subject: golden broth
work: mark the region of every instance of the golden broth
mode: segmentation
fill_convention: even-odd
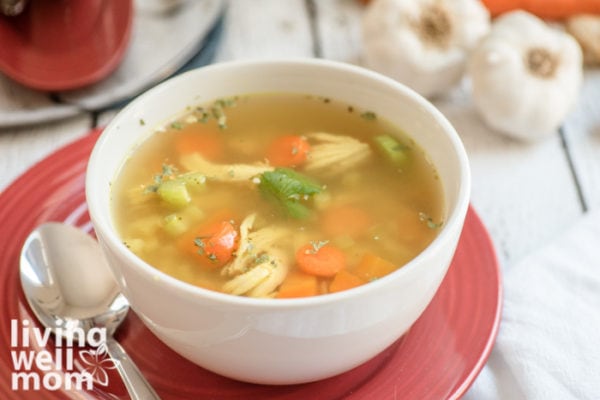
[[[117,228],[126,245],[141,258],[158,269],[183,281],[214,290],[255,297],[300,297],[347,289],[376,279],[402,266],[424,249],[436,237],[444,217],[442,188],[434,168],[420,148],[407,135],[374,114],[330,99],[296,94],[258,94],[216,101],[203,107],[190,108],[180,117],[154,133],[138,147],[124,165],[113,185],[112,207]],[[337,264],[343,254],[343,266],[330,271],[325,253],[332,248],[337,251],[329,264]],[[291,193],[291,183],[310,192]],[[282,162],[292,163],[280,170],[270,164]],[[282,187],[268,186],[268,176]]]

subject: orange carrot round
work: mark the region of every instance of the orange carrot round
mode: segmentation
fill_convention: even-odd
[[[267,151],[266,157],[271,165],[281,167],[289,167],[301,165],[305,161],[310,150],[310,144],[303,137],[296,135],[287,135],[279,137],[272,142]]]
[[[230,261],[238,244],[238,232],[230,222],[226,221],[222,221],[201,228],[183,236],[181,240],[181,246],[188,252],[193,254],[201,265],[208,268],[217,268],[221,267]]]
[[[497,16],[503,13],[519,9],[527,11],[541,18],[556,19],[560,19],[567,18],[574,15],[586,13],[593,14],[600,14],[600,0],[483,0],[483,2],[493,16]]]
[[[321,277],[331,277],[346,267],[346,262],[344,253],[336,247],[328,244],[322,245],[313,242],[299,248],[296,253],[296,261],[299,269],[304,272],[313,275]]]

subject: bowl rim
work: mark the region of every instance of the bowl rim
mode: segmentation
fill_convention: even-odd
[[[460,235],[469,204],[471,185],[471,174],[466,150],[456,130],[444,115],[429,101],[412,89],[384,75],[362,67],[342,62],[322,59],[284,59],[274,58],[258,60],[239,60],[216,63],[188,71],[164,81],[143,93],[132,101],[118,113],[104,129],[93,148],[88,164],[86,173],[85,190],[89,213],[95,229],[100,231],[101,236],[126,259],[128,266],[136,269],[145,275],[169,286],[180,293],[232,306],[277,310],[291,308],[303,308],[327,305],[361,297],[366,293],[376,291],[393,281],[411,273],[425,259],[432,257],[441,249],[445,242],[452,241],[454,232]],[[95,170],[99,169],[102,153],[116,128],[138,104],[168,88],[178,82],[205,71],[232,69],[261,66],[284,68],[296,67],[333,69],[355,76],[359,75],[364,79],[377,81],[389,86],[424,109],[444,131],[450,141],[459,165],[461,183],[456,196],[456,205],[449,212],[439,233],[429,245],[406,264],[387,275],[367,284],[335,293],[308,297],[283,299],[259,298],[232,295],[206,289],[178,279],[154,267],[137,256],[126,247],[110,223],[111,215],[106,218],[97,210],[99,200],[98,196],[104,192],[94,180]]]

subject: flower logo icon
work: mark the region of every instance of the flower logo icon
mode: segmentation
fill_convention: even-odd
[[[95,349],[89,350],[81,350],[79,354],[83,362],[86,366],[83,372],[92,376],[95,382],[103,386],[108,386],[108,375],[107,370],[115,369],[117,366],[114,360],[111,359],[107,351],[106,344],[104,343]]]

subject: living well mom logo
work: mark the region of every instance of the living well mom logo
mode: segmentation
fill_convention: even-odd
[[[53,335],[50,329],[44,329],[34,326],[27,320],[12,319],[10,332],[11,346],[10,350],[13,369],[11,375],[11,387],[13,391],[45,390],[54,391],[62,389],[67,390],[92,390],[95,385],[108,386],[108,370],[116,368],[114,361],[107,355],[106,340],[106,330],[102,328],[91,328],[87,332],[78,327],[72,328],[63,327],[59,325],[55,330],[56,335]],[[51,347],[51,339],[52,335],[54,339]]]

